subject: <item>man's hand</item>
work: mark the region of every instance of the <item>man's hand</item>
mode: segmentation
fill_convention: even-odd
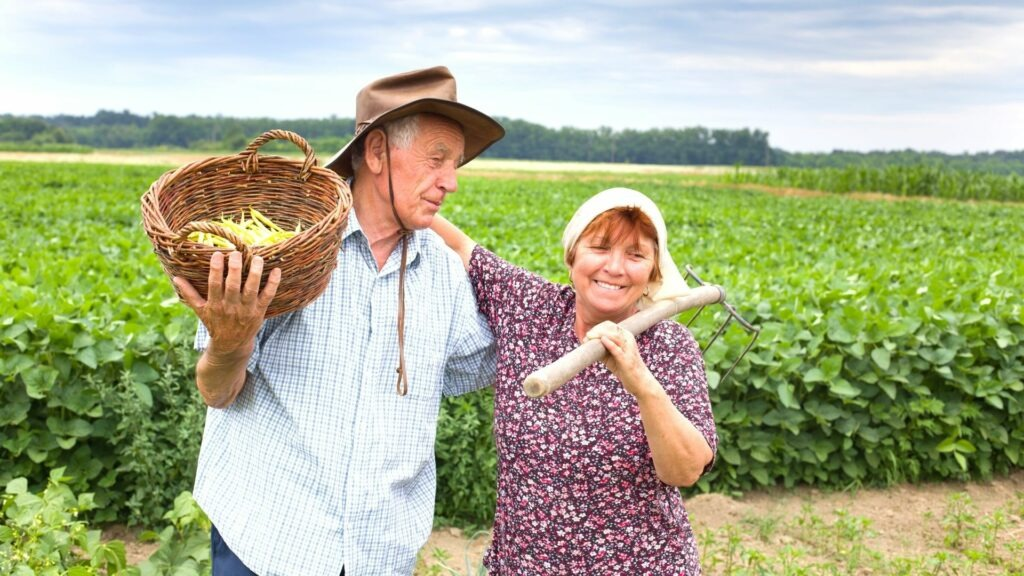
[[[196,313],[210,334],[210,342],[196,367],[197,386],[206,403],[214,408],[224,408],[231,404],[244,385],[246,365],[252,353],[256,336],[263,322],[267,310],[277,291],[282,273],[277,267],[272,271],[263,290],[258,291],[264,262],[260,256],[253,257],[245,284],[241,284],[242,254],[233,251],[228,258],[228,275],[224,277],[224,255],[218,251],[211,257],[207,299],[203,299],[189,282],[176,276],[173,281],[184,302]]]
[[[211,348],[215,347],[218,354],[230,354],[250,345],[263,322],[266,311],[275,295],[280,283],[281,270],[276,268],[272,271],[263,290],[258,292],[259,284],[263,269],[263,259],[258,256],[253,257],[247,279],[243,287],[241,280],[242,272],[242,254],[236,251],[228,256],[228,271],[226,279],[224,273],[224,254],[218,251],[211,256],[207,298],[204,300],[191,284],[183,278],[175,277],[173,282],[185,304],[193,310],[208,330],[211,340]]]

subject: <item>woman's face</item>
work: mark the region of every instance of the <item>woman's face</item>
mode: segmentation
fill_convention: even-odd
[[[607,320],[619,322],[632,315],[649,282],[656,258],[654,240],[642,234],[635,240],[628,235],[621,235],[618,241],[612,242],[598,231],[579,238],[570,272],[577,296],[577,308],[592,325]]]

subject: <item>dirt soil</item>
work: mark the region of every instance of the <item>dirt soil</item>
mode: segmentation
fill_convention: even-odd
[[[886,489],[866,489],[843,492],[827,492],[812,488],[776,489],[748,493],[736,498],[720,494],[698,495],[687,499],[686,504],[695,532],[699,534],[707,530],[722,531],[726,526],[763,523],[790,524],[802,515],[813,514],[829,525],[835,521],[837,511],[844,511],[852,516],[870,520],[869,535],[864,541],[868,547],[888,557],[923,556],[942,548],[946,530],[940,522],[948,510],[951,495],[965,492],[973,505],[973,513],[978,520],[1000,508],[1017,511],[1007,515],[1008,522],[1002,533],[1005,541],[1024,541],[1024,522],[1021,517],[1024,506],[1024,469],[1010,475],[981,483],[938,483],[919,485],[900,485]],[[487,532],[471,534],[457,528],[436,529],[421,551],[424,566],[443,566],[458,574],[475,574],[490,538]],[[140,563],[156,549],[155,544],[138,542],[138,530],[127,529],[122,526],[111,526],[104,531],[104,539],[119,539],[125,542],[129,563]],[[781,535],[783,543],[789,537]]]
[[[698,495],[687,499],[686,504],[695,534],[706,530],[720,531],[728,525],[776,521],[776,524],[792,523],[803,514],[813,514],[827,524],[836,522],[836,511],[844,511],[851,516],[870,520],[869,533],[864,542],[871,549],[887,557],[904,557],[923,556],[942,548],[946,530],[940,523],[948,508],[950,496],[965,491],[974,507],[973,514],[978,520],[998,509],[1010,507],[1017,515],[1008,515],[1008,522],[1002,533],[1004,542],[1024,541],[1024,470],[1019,470],[1009,476],[982,483],[938,483],[919,485],[900,485],[886,489],[866,489],[844,492],[827,492],[812,488],[776,489],[749,493],[737,498],[719,494]],[[472,574],[464,568],[479,566],[488,540],[486,536],[470,539],[458,529],[442,529],[434,532],[424,549],[424,559],[431,559],[434,548],[440,548],[448,559],[445,563],[461,574]],[[782,535],[783,543],[789,537]]]

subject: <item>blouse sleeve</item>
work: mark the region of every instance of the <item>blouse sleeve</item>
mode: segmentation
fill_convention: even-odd
[[[656,349],[649,366],[652,372],[662,385],[678,410],[701,432],[712,451],[713,457],[704,470],[705,473],[712,467],[717,457],[718,438],[710,401],[706,378],[705,366],[699,345],[688,330],[683,326],[673,321],[667,321],[659,324],[655,330]]]
[[[517,311],[529,308],[539,302],[553,303],[559,286],[537,275],[510,263],[477,244],[471,255],[469,270],[469,277],[475,293],[478,309],[485,317],[496,339],[509,322],[518,316]]]

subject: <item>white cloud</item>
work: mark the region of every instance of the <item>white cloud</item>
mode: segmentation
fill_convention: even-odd
[[[829,151],[833,149],[862,150],[891,150],[898,149],[937,150],[953,153],[1001,150],[1024,150],[1024,102],[956,107],[933,113],[879,114],[852,114],[828,112],[801,114],[785,114],[777,120],[771,130],[773,145],[792,151]]]
[[[619,1],[553,3],[539,0],[417,0],[353,1],[300,0],[291,4],[230,1],[204,5],[143,0],[45,0],[0,2],[0,58],[4,69],[2,113],[91,114],[100,108],[180,114],[223,114],[287,118],[353,114],[355,91],[384,73],[447,63],[459,78],[459,97],[487,112],[551,126],[635,128],[703,126],[768,130],[775,145],[795,149],[941,147],[980,149],[1010,146],[1024,129],[1024,9],[985,3],[942,5],[876,2],[864,7],[844,3]]]

